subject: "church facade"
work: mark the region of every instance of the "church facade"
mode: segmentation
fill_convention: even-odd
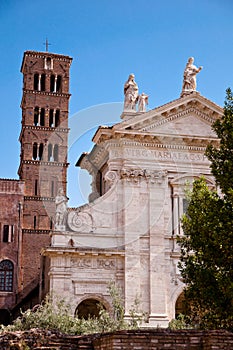
[[[190,84],[188,74],[193,65],[193,58],[187,63],[181,97],[164,105],[146,112],[146,94],[140,95],[132,73],[125,85],[125,101],[124,110],[118,123],[110,127],[100,126],[93,137],[94,146],[91,152],[82,154],[77,163],[82,169],[86,169],[92,177],[92,189],[88,203],[78,208],[68,208],[64,213],[64,221],[57,224],[51,235],[51,246],[43,250],[43,255],[49,257],[50,261],[49,273],[50,291],[55,291],[72,305],[73,313],[86,317],[97,312],[97,303],[101,302],[107,310],[111,310],[111,302],[108,288],[109,282],[113,281],[121,288],[125,305],[126,319],[136,298],[141,299],[141,309],[148,314],[148,322],[145,326],[166,327],[171,319],[182,310],[182,298],[184,286],[177,265],[179,258],[179,248],[176,241],[177,235],[182,235],[180,219],[186,208],[185,190],[192,185],[194,179],[204,176],[210,187],[214,187],[214,181],[210,171],[209,162],[205,156],[206,145],[211,142],[217,146],[218,140],[211,127],[214,121],[223,114],[222,108],[199,94],[196,90],[196,75],[202,68],[196,68]],[[137,108],[140,98],[144,100]]]
[[[110,282],[115,282],[122,290],[127,318],[136,297],[140,299],[142,310],[148,314],[148,326],[164,326],[182,310],[182,294],[184,287],[177,265],[179,258],[179,248],[176,242],[177,235],[182,234],[180,218],[186,207],[185,190],[197,178],[204,175],[210,187],[215,186],[210,172],[209,163],[204,154],[206,146],[209,142],[217,145],[218,141],[211,127],[212,123],[223,114],[222,108],[199,94],[196,90],[196,75],[202,69],[193,66],[193,59],[189,59],[185,69],[181,96],[177,99],[147,112],[148,96],[139,90],[132,73],[124,86],[124,110],[117,124],[110,127],[100,126],[93,138],[94,146],[91,152],[82,154],[76,164],[87,171],[92,177],[92,190],[89,196],[89,203],[77,208],[69,208],[66,195],[67,187],[67,164],[69,97],[69,72],[72,57],[46,52],[25,51],[21,69],[23,75],[22,126],[19,139],[21,147],[19,171],[19,179],[0,179],[0,322],[4,321],[21,308],[31,307],[48,292],[55,292],[71,304],[73,313],[84,317],[97,313],[97,305],[100,301],[108,311],[112,309],[108,287]]]

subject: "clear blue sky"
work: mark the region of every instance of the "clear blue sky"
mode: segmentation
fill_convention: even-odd
[[[72,56],[73,60],[71,71],[71,86],[70,115],[80,132],[77,136],[77,142],[72,144],[70,155],[69,185],[70,207],[82,202],[77,189],[78,185],[77,172],[74,168],[74,164],[83,150],[91,148],[86,138],[91,138],[94,128],[100,124],[119,120],[121,105],[112,102],[123,102],[123,85],[130,72],[134,73],[140,90],[150,94],[149,105],[150,109],[170,101],[179,97],[181,89],[183,72],[188,57],[194,56],[196,65],[205,67],[198,76],[197,89],[201,94],[218,104],[223,105],[226,87],[233,87],[233,0],[198,0],[194,1],[180,0],[84,0],[0,0],[0,84],[1,110],[0,125],[1,129],[0,150],[1,163],[0,178],[18,178],[17,173],[20,152],[18,138],[21,126],[21,114],[20,105],[22,93],[22,77],[20,70],[23,52],[27,50],[44,51],[44,43],[47,36],[51,45],[49,51]],[[86,112],[79,112],[89,108]],[[82,137],[83,133],[88,137]]]

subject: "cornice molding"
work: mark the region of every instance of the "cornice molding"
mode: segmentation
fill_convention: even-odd
[[[55,202],[55,198],[53,197],[48,197],[32,196],[24,196],[24,200],[27,201],[36,201],[51,202]]]
[[[206,146],[195,145],[190,145],[191,141],[193,143],[198,143],[203,144],[205,140],[206,144],[211,142],[217,145],[218,143],[218,139],[212,139],[206,138],[206,140],[203,139],[187,138],[179,138],[180,143],[178,144],[177,145],[178,138],[168,136],[163,137],[166,142],[159,143],[151,142],[135,141],[123,138],[119,141],[120,140],[109,140],[107,148],[108,147],[109,149],[109,145],[120,148],[123,146],[136,147],[146,147],[164,149],[182,150],[195,151],[199,151],[203,152],[206,150]],[[173,142],[169,143],[169,139],[173,140]],[[157,135],[156,137],[157,141],[159,138]],[[167,140],[165,140],[166,137]]]
[[[22,233],[24,234],[28,233],[27,234],[29,233],[30,234],[50,234],[51,232],[51,230],[41,229],[22,229]]]
[[[41,165],[45,166],[58,167],[68,167],[69,165],[69,163],[57,162],[48,162],[44,161],[28,160],[23,160],[22,159],[21,164],[27,164],[40,166]]]
[[[60,128],[58,127],[54,128],[50,127],[40,126],[23,125],[22,128],[22,129],[26,129],[42,131],[49,131],[53,133],[58,132],[62,132],[69,133],[70,128]]]
[[[69,99],[71,95],[72,94],[58,93],[54,92],[38,91],[26,89],[23,89],[23,94],[26,94],[41,95],[54,97],[58,96],[56,97],[65,97]]]

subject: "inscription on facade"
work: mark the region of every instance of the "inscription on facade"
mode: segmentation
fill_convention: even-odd
[[[187,152],[178,152],[166,150],[158,150],[136,149],[132,149],[126,148],[124,151],[125,158],[129,157],[138,159],[140,158],[144,159],[145,158],[165,161],[166,160],[176,162],[186,162],[184,161],[193,162],[204,162],[208,161],[206,156],[202,153],[192,152],[185,151]],[[121,152],[117,150],[113,150],[113,155],[114,157],[118,157],[122,156]]]

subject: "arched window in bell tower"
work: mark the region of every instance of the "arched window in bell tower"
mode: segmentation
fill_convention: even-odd
[[[37,218],[38,217],[34,216],[33,221],[33,228],[36,229],[37,225]]]
[[[49,144],[48,147],[48,161],[53,161],[52,150],[52,144]]]
[[[43,143],[41,143],[39,147],[39,160],[42,160],[43,158]]]
[[[34,90],[37,91],[45,91],[45,74],[41,74],[35,73],[34,76]]]
[[[50,92],[55,92],[55,75],[51,75],[50,80]]]
[[[38,125],[39,115],[39,107],[35,107],[34,110],[34,126],[37,126]]]
[[[34,90],[38,91],[39,89],[39,75],[40,74],[36,73],[34,75]]]
[[[62,79],[61,75],[56,75],[52,74],[50,78],[50,92],[57,93],[57,92],[61,92],[62,90]]]
[[[49,127],[54,127],[54,110],[52,109],[50,109],[49,114]]]
[[[37,160],[37,143],[34,143],[33,146],[33,154],[32,158],[33,160]]]
[[[45,91],[45,74],[41,74],[41,87],[40,91]]]
[[[55,117],[55,127],[58,127],[60,123],[60,110],[56,110]]]
[[[40,123],[39,124],[40,126],[44,126],[45,120],[45,109],[43,108],[41,108],[40,117]]]
[[[59,92],[60,93],[62,89],[62,78],[59,74],[57,77],[56,92]]]
[[[56,143],[54,146],[54,161],[58,161],[58,146]]]

